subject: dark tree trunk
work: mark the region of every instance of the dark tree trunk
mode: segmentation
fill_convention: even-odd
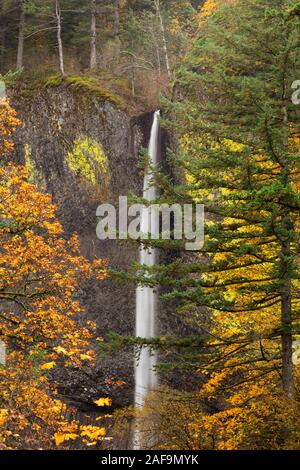
[[[23,0],[21,0],[20,3],[20,11],[19,30],[18,41],[17,58],[17,62],[16,66],[18,70],[19,69],[23,68],[24,45],[24,36],[25,16],[25,11],[24,4]]]
[[[281,216],[282,218],[282,226],[285,232],[282,237],[281,244],[280,262],[281,286],[280,290],[281,298],[281,318],[282,332],[281,336],[282,358],[282,385],[286,396],[292,400],[295,398],[295,393],[294,374],[292,358],[293,353],[292,346],[293,342],[292,331],[292,287],[291,260],[292,256],[291,247],[291,242],[289,234],[295,232],[290,215],[287,208],[283,207]],[[284,88],[283,98],[284,102],[283,107],[283,123],[285,131],[283,144],[288,156],[288,116],[287,93]],[[289,163],[288,159],[284,159],[283,166],[283,182],[284,186],[288,186],[290,182],[290,176]]]
[[[114,35],[117,36],[119,35],[120,31],[120,0],[114,0]]]
[[[293,340],[292,333],[292,284],[290,272],[291,269],[289,260],[291,256],[291,244],[289,240],[283,240],[281,248],[281,272],[282,276],[281,297],[281,314],[282,332],[281,336],[282,352],[282,383],[284,392],[290,399],[294,399],[295,394],[294,379],[294,375],[292,357],[293,352],[292,347]],[[287,232],[291,229],[291,221],[289,215],[284,214],[283,217],[283,226]]]
[[[96,0],[91,0],[91,40],[90,61],[90,69],[94,71],[97,67],[97,35],[96,14]]]

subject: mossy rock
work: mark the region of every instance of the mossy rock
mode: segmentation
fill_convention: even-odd
[[[50,75],[45,78],[44,79],[43,87],[47,88],[48,87],[55,87],[61,85],[63,82],[63,77],[59,74],[55,73]]]
[[[83,75],[68,75],[64,77],[56,71],[35,70],[30,72],[24,72],[16,79],[16,84],[19,88],[19,92],[22,97],[27,98],[33,97],[37,90],[45,88],[53,88],[63,85],[71,87],[88,95],[93,96],[102,101],[108,101],[119,108],[124,109],[124,102],[118,95],[103,86],[101,76]]]
[[[106,88],[101,84],[101,80],[95,76],[81,75],[71,75],[64,77],[57,73],[48,76],[44,80],[43,86],[47,88],[50,87],[56,87],[62,84],[72,87],[85,93],[95,97],[102,101],[108,101],[120,108],[124,107],[123,106],[123,102],[120,97],[119,97],[111,91]]]
[[[115,94],[109,90],[103,87],[99,79],[95,77],[91,76],[77,75],[73,75],[65,77],[64,82],[69,85],[88,94],[92,95],[96,97],[102,101],[108,101],[120,108],[124,107],[123,106],[123,102],[120,97]]]

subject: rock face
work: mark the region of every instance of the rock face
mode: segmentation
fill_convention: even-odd
[[[11,91],[11,100],[23,122],[23,126],[17,131],[15,142],[15,161],[26,165],[33,181],[43,190],[50,194],[58,209],[57,213],[67,237],[75,232],[80,236],[82,254],[89,259],[96,257],[108,260],[109,266],[115,270],[126,271],[132,261],[138,259],[138,247],[132,243],[123,243],[113,240],[99,241],[96,235],[96,208],[103,203],[110,203],[117,207],[119,196],[126,196],[129,190],[141,196],[143,184],[143,174],[139,169],[140,149],[147,147],[153,118],[153,112],[135,115],[131,110],[125,111],[108,101],[102,101],[98,98],[70,87],[61,85],[37,90],[29,96],[17,89]],[[119,351],[108,356],[99,355],[95,368],[88,368],[81,371],[59,371],[55,377],[59,382],[61,395],[81,410],[92,410],[94,400],[102,396],[112,397],[114,407],[122,407],[132,404],[134,399],[134,363],[132,351]],[[85,317],[97,323],[97,336],[104,336],[111,331],[124,335],[133,335],[135,331],[135,285],[108,280],[86,283],[77,295],[85,310]],[[176,314],[176,304],[159,304],[158,332],[167,335],[188,335],[192,330]],[[166,147],[174,148],[176,144],[164,130],[161,136],[162,149],[161,164],[171,176],[173,171],[165,161]],[[163,378],[173,387],[184,388],[184,383],[191,383],[191,376],[186,380],[184,373],[175,371]],[[161,253],[161,262],[172,262],[180,253],[168,255]],[[122,388],[111,384],[116,380],[127,383]]]
[[[15,145],[15,158],[17,162],[26,163],[36,181],[46,191],[51,194],[58,208],[58,215],[67,236],[77,231],[80,238],[82,254],[88,258],[107,258],[111,267],[122,270],[128,266],[132,260],[137,258],[137,247],[129,244],[123,245],[116,241],[99,241],[96,236],[96,207],[103,202],[117,203],[119,195],[127,195],[129,189],[140,194],[142,187],[142,177],[138,172],[139,150],[147,144],[152,118],[151,112],[136,118],[107,101],[103,103],[96,98],[65,87],[61,86],[38,91],[31,97],[22,96],[16,91],[12,93],[12,103],[17,110],[24,124],[17,134]],[[122,406],[132,403],[134,387],[133,380],[133,357],[126,352],[118,353],[113,357],[100,357],[96,368],[60,377],[60,392],[79,407],[89,407],[94,399],[107,394],[112,397],[115,406]],[[134,287],[108,280],[86,285],[78,295],[86,310],[86,317],[96,322],[100,336],[112,331],[127,335],[134,334],[135,306],[135,292]],[[76,150],[76,142],[91,142],[102,150],[105,156],[109,175],[109,183],[105,185],[101,179],[101,171],[96,172],[96,185],[87,179],[80,161],[75,169],[70,167],[68,156],[71,152],[80,153],[88,163],[91,149],[86,150],[86,144]],[[125,387],[112,387],[109,383],[109,379],[126,381]]]

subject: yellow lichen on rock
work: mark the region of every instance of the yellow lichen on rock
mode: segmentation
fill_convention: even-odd
[[[24,151],[25,166],[27,170],[28,174],[28,179],[31,183],[36,185],[37,186],[41,189],[45,189],[46,185],[45,179],[43,175],[38,169],[36,163],[32,157],[32,152],[31,147],[29,144],[25,144]]]
[[[100,185],[102,189],[108,187],[110,179],[110,175],[107,158],[100,143],[93,139],[86,136],[83,136],[76,139],[72,150],[66,154],[66,161],[70,170],[74,173],[82,177],[93,185]]]

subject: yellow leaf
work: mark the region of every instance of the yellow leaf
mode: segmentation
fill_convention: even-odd
[[[57,364],[54,361],[52,362],[46,363],[41,366],[41,369],[51,369]]]
[[[66,354],[67,352],[63,347],[59,346],[54,348],[53,348],[56,353],[57,351],[58,355],[59,353]]]
[[[0,426],[2,426],[6,423],[8,412],[8,410],[6,409],[0,409]]]
[[[81,354],[80,356],[81,360],[92,360],[92,357],[86,354]]]
[[[94,441],[96,439],[97,441],[100,437],[104,437],[106,434],[106,429],[102,427],[100,428],[95,426],[89,425],[85,426],[82,426],[81,429],[81,436],[85,436]]]
[[[111,406],[112,402],[113,401],[109,398],[101,398],[93,402],[96,404],[96,405],[100,407],[105,406]]]
[[[55,433],[54,436],[56,444],[57,445],[59,445],[66,441],[70,440],[74,440],[77,439],[78,435],[74,433]]]

